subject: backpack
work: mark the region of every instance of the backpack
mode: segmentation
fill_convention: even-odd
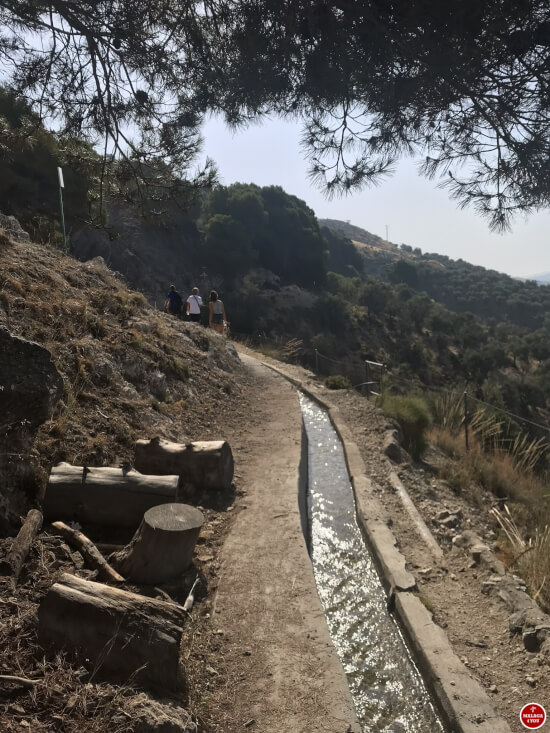
[[[183,300],[180,294],[176,291],[174,294],[173,303],[174,312],[178,314],[181,314],[183,307]]]

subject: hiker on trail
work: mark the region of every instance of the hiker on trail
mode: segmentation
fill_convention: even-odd
[[[218,297],[218,293],[213,289],[210,294],[209,311],[209,327],[221,334],[223,334],[226,321],[226,316],[223,303]]]
[[[181,318],[182,313],[183,301],[181,294],[176,290],[174,285],[170,285],[170,287],[165,304],[165,310],[166,312]]]
[[[192,293],[187,299],[186,310],[186,314],[191,322],[200,322],[202,299],[200,295],[197,287],[192,288]]]

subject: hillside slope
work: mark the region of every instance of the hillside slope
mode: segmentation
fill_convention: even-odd
[[[60,460],[101,465],[129,458],[134,440],[139,436],[157,434],[167,438],[182,440],[219,434],[221,422],[234,409],[241,390],[233,373],[240,368],[237,355],[225,340],[195,324],[185,323],[152,308],[141,293],[128,290],[123,281],[113,274],[100,258],[84,264],[47,247],[3,239],[1,243],[0,274],[2,289],[0,304],[0,322],[13,334],[41,344],[50,350],[65,384],[65,395],[54,416],[40,431],[37,444],[45,468]]]
[[[99,259],[83,264],[52,249],[31,243],[11,241],[0,232],[0,323],[12,334],[47,347],[63,380],[64,394],[53,414],[39,430],[30,455],[10,455],[9,433],[2,434],[1,494],[10,493],[13,505],[22,513],[39,501],[51,466],[64,459],[76,465],[105,466],[132,460],[134,440],[157,436],[181,442],[202,439],[228,439],[234,446],[239,426],[250,421],[248,382],[234,348],[222,337],[196,324],[187,324],[150,307],[142,294],[132,291]],[[201,662],[195,654],[189,662],[187,691],[168,702],[158,702],[129,684],[123,688],[90,680],[88,669],[68,654],[46,652],[37,642],[36,614],[39,602],[64,571],[94,578],[78,552],[73,552],[46,526],[34,543],[16,588],[9,577],[0,579],[0,628],[5,646],[0,662],[3,672],[40,681],[35,689],[10,686],[1,693],[0,728],[9,733],[26,725],[35,733],[57,730],[92,733],[166,730],[196,733],[198,704],[188,696],[201,697],[205,682]],[[162,590],[146,588],[139,592],[166,599],[166,592],[182,603],[197,573],[201,581],[196,593],[199,599],[216,588],[215,552],[234,516],[227,512],[237,488],[225,495],[194,496],[205,517],[201,542],[202,558],[189,574]],[[5,482],[32,460],[35,492],[13,497],[18,485]],[[83,527],[94,541],[128,542],[132,532]],[[201,620],[197,619],[184,631],[185,645],[190,646]],[[13,539],[0,537],[0,556],[5,558]]]

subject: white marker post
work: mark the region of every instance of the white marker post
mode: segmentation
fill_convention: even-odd
[[[57,167],[59,186],[60,207],[61,215],[62,228],[63,238],[63,247],[65,252],[67,251],[66,234],[64,213],[63,200],[63,193],[64,185],[63,172],[61,167]]]

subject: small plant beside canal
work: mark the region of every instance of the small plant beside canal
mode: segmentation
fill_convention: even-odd
[[[347,377],[340,375],[333,375],[326,378],[325,384],[328,388],[334,390],[347,389],[352,389],[352,385]]]
[[[420,459],[427,447],[427,431],[432,422],[431,416],[427,405],[422,398],[414,396],[400,396],[385,394],[381,406],[386,415],[396,420],[399,424],[403,434],[403,446],[415,460]]]

